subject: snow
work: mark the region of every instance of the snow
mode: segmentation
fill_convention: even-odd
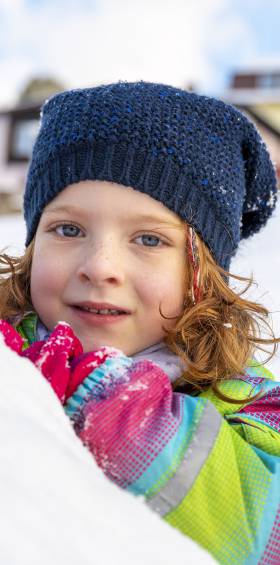
[[[267,307],[271,314],[271,322],[276,337],[280,337],[280,255],[279,251],[280,231],[280,198],[278,195],[278,201],[276,209],[265,227],[258,233],[244,241],[240,245],[238,253],[231,263],[231,269],[232,273],[250,277],[253,273],[253,278],[256,284],[253,285],[245,296]],[[280,344],[279,349],[276,355],[265,366],[274,373],[277,380],[280,380]],[[258,354],[256,359],[267,359],[267,354]],[[269,337],[264,333],[264,337]]]
[[[0,546],[1,562],[7,565],[48,565],[52,564],[83,565],[101,564],[106,565],[169,565],[175,561],[190,564],[212,565],[214,561],[204,550],[165,522],[145,505],[143,498],[137,498],[123,491],[108,480],[94,462],[93,458],[77,437],[55,394],[47,382],[29,360],[21,358],[5,346],[0,335],[1,380],[0,409],[0,495],[2,516],[0,534]]]

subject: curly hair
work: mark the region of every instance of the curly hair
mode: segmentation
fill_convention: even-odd
[[[237,375],[243,376],[249,359],[253,358],[257,350],[267,353],[268,357],[262,365],[268,362],[276,353],[280,338],[275,337],[270,321],[270,313],[265,306],[242,297],[254,283],[253,279],[232,274],[218,266],[208,248],[197,234],[195,234],[200,268],[199,301],[193,301],[193,293],[195,270],[188,269],[186,275],[186,284],[185,307],[173,328],[166,331],[165,344],[184,361],[187,368],[173,385],[175,389],[182,386],[186,389],[198,392],[210,386],[220,399],[225,401],[236,402],[240,404],[240,400],[229,398],[218,389],[219,382],[232,378]],[[245,288],[239,292],[229,286],[229,278],[246,283]],[[272,346],[272,353],[267,349],[265,346]],[[271,337],[266,338],[261,336],[265,333]],[[251,396],[250,400],[257,398]]]
[[[178,316],[173,328],[167,330],[163,328],[166,333],[164,340],[168,348],[180,357],[187,368],[173,385],[174,389],[184,386],[186,390],[197,392],[210,387],[223,400],[234,402],[235,400],[224,396],[219,390],[218,385],[220,381],[244,374],[248,359],[252,358],[256,350],[268,352],[263,346],[272,344],[273,350],[266,362],[275,354],[280,339],[275,337],[269,322],[269,312],[263,305],[247,300],[243,296],[253,283],[253,279],[230,274],[217,265],[208,249],[199,236],[195,234],[200,267],[200,297],[197,302],[193,302],[194,271],[187,262],[185,277],[185,296],[183,312]],[[17,324],[27,311],[34,310],[30,292],[30,281],[34,242],[34,238],[21,257],[14,257],[4,253],[0,254],[0,317],[6,319],[16,319]],[[228,281],[229,277],[248,283],[243,291],[238,292],[230,287]],[[270,338],[261,337],[264,325],[267,329]],[[170,319],[165,316],[160,309],[163,319]]]
[[[0,318],[5,319],[10,319],[15,317],[19,320],[29,310],[33,309],[30,291],[30,287],[31,269],[33,254],[35,239],[33,239],[22,256],[11,256],[3,252],[0,255]]]

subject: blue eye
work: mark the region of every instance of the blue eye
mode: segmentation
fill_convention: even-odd
[[[156,247],[160,246],[156,244],[160,243],[158,242],[163,243],[161,239],[158,237],[149,234],[146,234],[139,236],[136,239],[142,238],[144,241],[144,239],[148,242],[147,246],[145,243],[144,246],[147,247]]]
[[[58,230],[58,228],[62,228],[63,233],[62,234],[60,233],[59,235],[62,235],[66,237],[74,237],[78,235],[77,231],[78,232],[82,231],[77,226],[70,224],[62,224],[58,225],[53,228],[56,233]],[[68,232],[68,234],[66,230],[70,230]]]
[[[77,238],[81,230],[77,225],[71,224],[63,223],[65,224],[59,224],[53,227],[51,231],[53,231],[62,237],[67,238]],[[136,240],[141,238],[143,247],[159,247],[165,243],[158,237],[151,234],[144,234],[137,237]]]

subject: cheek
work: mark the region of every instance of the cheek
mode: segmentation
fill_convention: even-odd
[[[139,287],[142,298],[148,306],[157,308],[161,301],[166,306],[177,309],[183,305],[184,297],[183,270],[177,271],[179,270],[175,268],[170,267],[163,270],[158,269],[156,272],[143,274],[142,275],[139,281]]]
[[[58,285],[60,280],[61,280],[62,270],[59,262],[55,261],[45,253],[36,252],[38,253],[34,253],[31,270],[31,297],[42,295],[43,292],[48,293]]]

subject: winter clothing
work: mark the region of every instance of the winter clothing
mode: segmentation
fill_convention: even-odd
[[[52,97],[43,107],[40,131],[34,148],[24,196],[24,211],[27,228],[26,246],[30,243],[35,233],[43,209],[60,191],[70,184],[89,179],[105,180],[132,187],[157,199],[195,228],[210,249],[217,263],[227,270],[241,238],[245,238],[258,231],[271,215],[276,203],[276,178],[273,166],[264,143],[252,123],[237,109],[216,99],[187,92],[171,86],[144,82],[131,83],[120,82],[113,84],[63,92]]]
[[[8,345],[20,354],[32,360],[48,380],[63,404],[66,413],[71,419],[77,434],[94,456],[98,464],[107,476],[119,486],[137,495],[144,495],[148,506],[159,513],[167,522],[202,545],[223,565],[279,565],[280,540],[280,383],[273,382],[270,372],[251,361],[244,375],[221,383],[220,388],[224,394],[240,399],[239,404],[225,403],[208,390],[196,396],[173,392],[168,375],[152,361],[131,359],[115,348],[103,347],[94,352],[84,353],[81,344],[68,324],[60,322],[45,341],[36,342],[37,315],[31,314],[15,329],[6,322],[0,322],[0,328]],[[258,399],[251,401],[247,398],[258,393]]]

